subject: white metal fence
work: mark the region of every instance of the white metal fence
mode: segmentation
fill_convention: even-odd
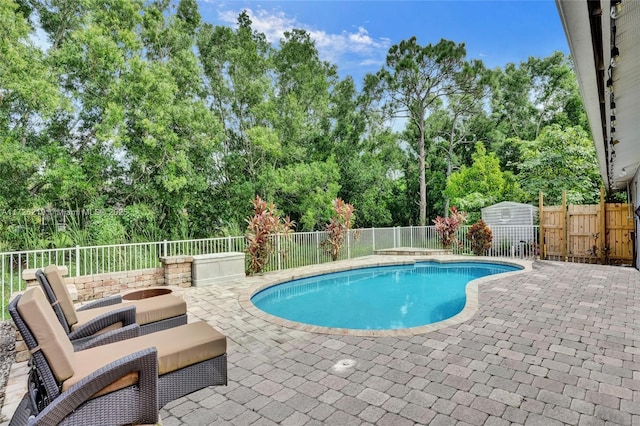
[[[241,252],[245,250],[246,241],[243,236],[192,240],[168,241],[54,249],[47,249],[0,253],[1,314],[4,320],[5,310],[12,293],[23,290],[25,284],[22,278],[22,272],[27,269],[43,268],[52,263],[67,266],[70,276],[91,275],[108,272],[116,272],[161,267],[159,257],[168,256],[205,254],[227,252]],[[370,255],[376,250],[404,247],[419,248],[440,248],[440,242],[434,226],[421,227],[367,228],[350,231],[340,255],[340,260]],[[329,262],[332,258],[320,245],[327,237],[324,231],[311,232],[298,232],[274,237],[273,245],[275,249],[268,266],[269,270],[278,270]],[[488,256],[527,258],[537,255],[538,226],[492,226],[493,240]],[[454,247],[454,252],[460,254],[471,254],[471,246],[466,236],[469,226],[463,226],[458,231],[459,246]]]

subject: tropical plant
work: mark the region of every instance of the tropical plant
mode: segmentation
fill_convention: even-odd
[[[351,204],[344,202],[341,198],[336,198],[333,202],[333,208],[335,215],[325,227],[327,234],[327,238],[320,244],[331,256],[333,261],[337,260],[345,240],[345,238],[353,224],[354,218],[353,214],[355,210]]]
[[[451,209],[451,213],[449,217],[444,217],[438,216],[432,221],[435,223],[436,231],[440,237],[443,248],[450,249],[457,241],[456,232],[460,226],[466,221],[466,213],[462,212],[459,212],[454,205]]]
[[[492,239],[492,231],[481,218],[478,222],[471,226],[467,234],[467,238],[471,244],[471,248],[474,254],[478,256],[484,255],[491,247]]]
[[[254,215],[246,220],[248,225],[245,235],[247,239],[247,246],[246,251],[249,256],[248,274],[253,274],[262,272],[265,268],[273,251],[272,236],[278,233],[285,234],[290,233],[295,224],[288,216],[284,219],[279,216],[273,203],[266,203],[259,195],[252,202],[254,210]]]

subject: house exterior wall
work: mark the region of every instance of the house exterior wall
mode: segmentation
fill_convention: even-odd
[[[640,246],[640,236],[638,230],[640,226],[640,218],[635,214],[635,210],[640,207],[640,188],[639,184],[640,178],[640,169],[639,167],[631,181],[629,190],[630,192],[630,200],[627,201],[632,204],[634,211],[634,224],[635,246],[635,259],[634,265],[636,269],[640,269],[640,250],[638,249]]]

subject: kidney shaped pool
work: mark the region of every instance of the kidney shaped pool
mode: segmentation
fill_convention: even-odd
[[[362,330],[381,330],[407,328],[430,324],[452,317],[464,308],[466,301],[465,287],[471,280],[490,275],[519,270],[519,266],[479,262],[453,262],[449,263],[422,262],[414,264],[365,268],[316,276],[282,283],[265,289],[252,296],[251,301],[258,308],[270,314],[289,320],[317,326]]]

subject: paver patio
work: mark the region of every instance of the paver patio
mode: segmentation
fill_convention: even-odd
[[[640,273],[633,268],[536,261],[531,271],[480,283],[478,309],[470,319],[432,332],[406,336],[365,337],[335,334],[321,334],[288,328],[259,317],[241,307],[238,298],[273,275],[255,277],[207,288],[190,288],[185,292],[190,318],[206,320],[228,336],[229,386],[205,389],[165,405],[161,411],[162,425],[290,425],[351,424],[402,425],[425,424],[441,425],[564,424],[595,425],[615,424],[640,425]],[[350,267],[377,260],[373,257],[348,262]],[[293,276],[297,271],[284,271],[279,274]],[[304,268],[309,272],[328,267]]]

